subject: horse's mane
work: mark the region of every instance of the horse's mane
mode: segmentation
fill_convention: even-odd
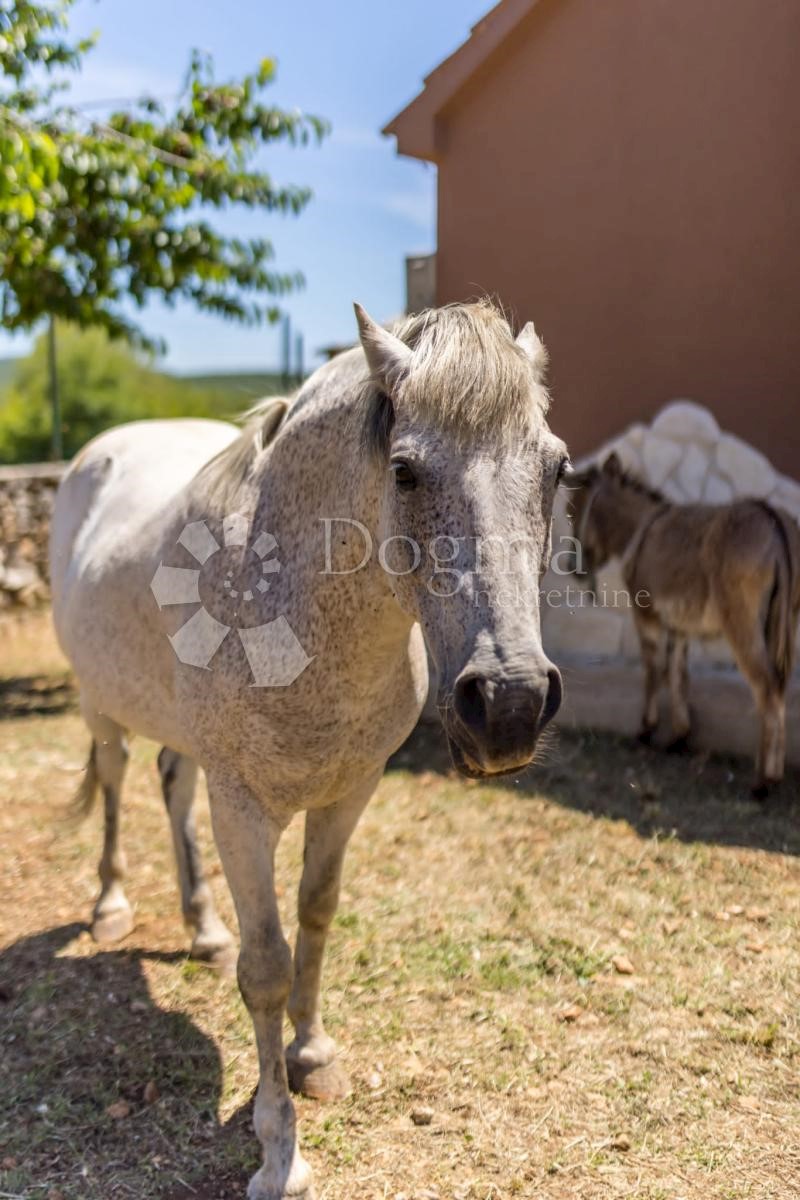
[[[200,469],[199,476],[203,477],[207,490],[208,502],[217,501],[224,508],[229,499],[233,499],[241,486],[250,476],[260,456],[277,434],[289,409],[290,401],[282,397],[270,397],[261,401],[241,415],[238,420],[243,426],[241,434]]]
[[[549,401],[547,390],[537,379],[530,359],[517,343],[503,311],[489,299],[466,304],[453,304],[415,314],[392,327],[392,332],[414,351],[411,369],[403,385],[403,406],[445,428],[470,437],[492,436],[496,438],[522,433],[530,424],[533,413],[545,414]],[[369,449],[384,451],[393,420],[392,404],[381,387],[371,379],[364,384],[362,399],[366,414],[364,439]]]

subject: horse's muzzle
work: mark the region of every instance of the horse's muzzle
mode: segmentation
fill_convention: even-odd
[[[561,676],[555,666],[544,660],[541,667],[536,668],[524,677],[482,672],[474,666],[466,667],[456,680],[446,726],[453,763],[460,772],[470,777],[514,773],[524,769],[533,760],[539,735],[558,710],[562,696]]]

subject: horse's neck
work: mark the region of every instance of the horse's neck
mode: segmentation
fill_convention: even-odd
[[[402,654],[413,622],[399,608],[378,559],[378,527],[382,470],[370,462],[360,444],[360,432],[346,408],[320,405],[318,412],[310,405],[301,419],[290,420],[265,455],[240,495],[241,508],[248,511],[252,529],[274,532],[297,595],[313,596],[312,607],[334,636],[343,639],[357,658],[357,643],[380,647],[390,658],[395,649]],[[352,570],[363,558],[368,547],[372,550],[360,570]]]
[[[624,554],[637,531],[645,520],[660,507],[661,501],[646,493],[628,487],[616,488],[604,497],[601,510],[606,544],[612,555],[620,556]]]

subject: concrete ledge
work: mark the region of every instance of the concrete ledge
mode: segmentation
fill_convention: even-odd
[[[635,736],[641,723],[643,682],[641,667],[617,662],[561,658],[558,664],[562,672],[565,688],[564,702],[555,722],[559,725],[574,728],[590,728]],[[739,673],[731,670],[707,671],[691,673],[689,690],[692,719],[691,747],[736,755],[754,756],[759,732],[759,717],[749,687]],[[800,766],[800,684],[795,677],[790,686],[787,708],[787,762]],[[668,741],[668,699],[665,691],[662,700],[662,721],[657,742]]]

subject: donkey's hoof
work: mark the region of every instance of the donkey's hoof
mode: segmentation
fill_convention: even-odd
[[[752,786],[751,791],[752,798],[757,802],[762,803],[768,799],[772,786],[769,781],[759,781]]]
[[[324,1066],[312,1066],[287,1057],[287,1070],[290,1088],[294,1092],[322,1102],[331,1102],[343,1099],[351,1092],[350,1078],[336,1059]]]
[[[666,752],[675,755],[686,755],[690,753],[688,735],[681,735],[671,740],[666,747]]]
[[[637,735],[637,742],[642,745],[647,747],[651,747],[653,742],[654,730],[646,727],[641,729]]]
[[[95,915],[91,928],[92,937],[97,943],[104,944],[117,942],[130,934],[134,927],[133,911],[129,907],[114,910],[110,912]]]

